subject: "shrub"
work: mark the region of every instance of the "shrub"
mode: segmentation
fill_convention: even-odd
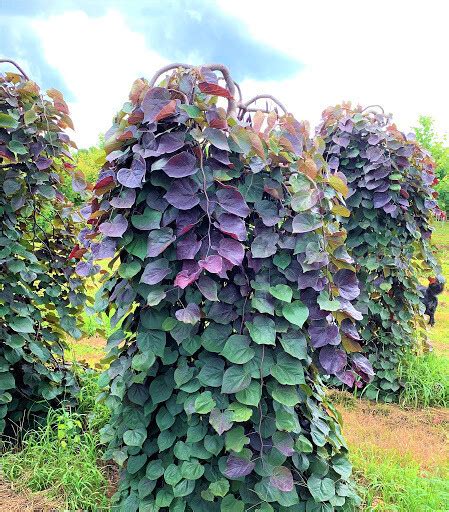
[[[396,401],[401,386],[398,376],[398,366],[401,359],[416,347],[424,333],[423,309],[420,299],[418,273],[440,273],[430,244],[431,224],[436,209],[436,195],[432,188],[434,181],[433,162],[414,140],[399,132],[385,115],[344,105],[326,110],[318,132],[326,147],[325,157],[332,169],[347,182],[350,190],[347,202],[348,211],[342,218],[348,233],[347,244],[357,264],[358,277],[364,287],[356,305],[364,315],[361,334],[366,343],[364,348],[376,372],[375,380],[365,389],[365,397]],[[356,341],[350,345],[359,348]]]
[[[76,388],[76,382],[63,360],[64,330],[76,337],[79,333],[75,324],[75,314],[84,297],[79,277],[71,277],[73,266],[66,261],[74,240],[63,198],[58,189],[58,170],[69,161],[70,138],[62,131],[71,124],[66,103],[58,91],[50,90],[46,99],[35,83],[16,73],[0,74],[0,339],[0,433],[9,425],[27,422],[51,403],[63,399]],[[45,225],[45,215],[51,208],[55,215],[51,225]]]
[[[346,184],[336,175],[329,176],[322,156],[309,139],[307,126],[288,115],[257,112],[245,122],[236,119],[232,96],[233,83],[224,71],[229,88],[222,88],[210,68],[177,71],[159,88],[138,79],[133,86],[129,99],[106,138],[107,163],[100,174],[88,224],[79,237],[90,251],[76,268],[83,277],[98,271],[95,259],[112,258],[121,264],[106,277],[96,305],[98,311],[115,307],[114,321],[124,323],[108,340],[110,368],[101,376],[101,385],[110,385],[106,401],[113,413],[110,423],[103,429],[103,439],[109,443],[106,455],[125,468],[115,499],[121,509],[130,511],[158,509],[206,511],[281,510],[348,510],[357,499],[348,483],[351,471],[335,410],[325,397],[318,370],[348,380],[356,373],[368,380],[373,370],[362,355],[341,346],[341,331],[350,339],[359,338],[354,321],[361,316],[350,303],[360,293],[352,264],[344,245],[345,235],[329,210],[339,208]],[[217,103],[221,97],[229,101],[228,115]]]

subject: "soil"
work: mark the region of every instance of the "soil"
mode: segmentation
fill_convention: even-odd
[[[343,434],[350,445],[365,446],[372,446],[388,450],[396,450],[400,455],[409,456],[419,463],[422,470],[431,470],[439,466],[444,466],[449,460],[449,410],[436,408],[418,409],[404,409],[396,405],[373,403],[363,400],[357,400],[351,395],[337,398],[341,405],[336,405],[343,418]]]
[[[56,512],[62,510],[54,503],[53,503],[41,493],[31,493],[15,490],[12,484],[0,478],[0,510],[3,512]]]

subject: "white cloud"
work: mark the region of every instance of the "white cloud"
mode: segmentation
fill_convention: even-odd
[[[309,119],[312,123],[318,122],[323,108],[347,100],[364,105],[381,104],[387,112],[392,112],[399,127],[405,130],[413,126],[419,114],[432,115],[441,131],[449,133],[449,104],[448,97],[449,68],[447,64],[447,23],[449,12],[449,3],[436,0],[420,1],[410,0],[364,2],[357,0],[322,0],[314,2],[279,0],[275,2],[263,0],[218,0],[220,8],[245,25],[252,37],[290,55],[303,63],[305,68],[288,80],[266,82],[246,80],[241,84],[246,97],[261,91],[276,95],[299,118]]]
[[[111,10],[101,17],[91,18],[81,11],[72,11],[42,19],[30,22],[41,40],[45,58],[49,64],[59,71],[76,99],[69,106],[76,131],[73,138],[81,148],[97,143],[99,134],[107,131],[114,115],[126,100],[133,81],[140,76],[150,77],[155,70],[167,63],[158,53],[147,48],[144,35],[131,30],[120,13]]]

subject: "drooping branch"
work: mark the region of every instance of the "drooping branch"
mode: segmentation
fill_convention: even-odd
[[[215,63],[199,66],[194,66],[189,64],[179,63],[173,63],[159,69],[153,76],[149,82],[149,87],[154,87],[157,80],[161,75],[173,69],[181,68],[188,69],[201,68],[208,69],[212,71],[220,71],[226,83],[226,85],[231,97],[228,101],[228,108],[227,112],[229,117],[235,117],[236,113],[237,103],[234,97],[236,88],[233,80],[228,69],[225,65]]]
[[[376,104],[374,104],[366,107],[361,111],[362,113],[368,111],[372,111],[372,109],[378,108],[383,113],[381,114],[385,114],[384,108],[380,105]]]
[[[0,59],[0,63],[9,63],[16,67],[22,75],[26,80],[30,80],[28,76],[23,70],[14,60],[8,59]]]

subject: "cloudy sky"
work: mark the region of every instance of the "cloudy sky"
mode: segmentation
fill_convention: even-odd
[[[405,131],[415,125],[419,114],[432,115],[440,132],[449,133],[449,100],[448,29],[449,1],[379,0],[374,1],[330,0],[311,1],[293,0],[0,0],[0,56],[16,59],[34,80],[45,88],[54,87],[63,91],[70,106],[76,130],[75,139],[81,148],[95,144],[99,134],[108,130],[113,114],[126,100],[132,81],[139,76],[151,77],[158,67],[176,61],[196,64],[219,62],[228,65],[235,80],[241,84],[245,98],[260,92],[275,94],[297,118],[317,123],[324,107],[347,100],[364,105],[382,104],[387,112],[392,112],[399,127]]]

